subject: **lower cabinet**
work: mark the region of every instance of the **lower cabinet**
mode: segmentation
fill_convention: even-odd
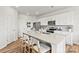
[[[67,44],[71,45],[73,42],[72,38],[73,34],[72,32],[60,31],[54,31],[57,33],[61,35],[64,35],[65,39],[65,44]]]
[[[73,34],[70,33],[66,34],[65,40],[66,44],[71,45],[73,44],[72,35]]]

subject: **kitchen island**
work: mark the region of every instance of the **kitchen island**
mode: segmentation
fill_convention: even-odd
[[[44,41],[50,44],[51,45],[51,49],[52,53],[64,53],[65,51],[65,37],[66,36],[55,33],[45,34],[41,32],[37,31],[28,31],[25,33],[23,34],[30,36],[28,37],[32,37],[42,41]]]

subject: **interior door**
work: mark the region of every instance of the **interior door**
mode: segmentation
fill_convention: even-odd
[[[8,27],[7,30],[9,31],[7,33],[8,33],[7,35],[8,35],[7,43],[9,44],[10,43],[16,40],[17,39],[17,20],[12,18],[12,19],[10,19],[8,18],[7,22],[8,21],[8,23],[7,24],[8,26],[7,26]],[[12,19],[13,19],[13,20]]]
[[[6,46],[8,44],[16,40],[17,34],[17,14],[16,10],[15,10],[10,7],[2,7],[4,6],[0,7],[0,48],[2,48]]]
[[[7,42],[7,21],[5,21],[2,19],[0,19],[0,48],[2,48],[6,46]]]
[[[4,19],[0,19],[0,48],[3,48],[4,47],[8,44],[16,40],[17,38],[17,25],[15,20],[7,19],[8,18]]]

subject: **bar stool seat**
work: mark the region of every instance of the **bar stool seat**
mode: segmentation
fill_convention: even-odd
[[[42,53],[49,52],[50,51],[50,47],[46,45],[41,43],[40,46],[40,51],[41,53],[44,52]]]
[[[38,52],[39,53],[46,53],[50,51],[50,47],[47,45],[43,43],[40,43],[40,41],[36,39],[32,38],[32,41],[35,45],[34,44],[32,48]]]

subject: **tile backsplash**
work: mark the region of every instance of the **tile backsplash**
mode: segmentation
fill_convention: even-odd
[[[56,30],[57,31],[67,31],[68,32],[73,31],[73,25],[57,25],[53,26],[43,25],[40,27],[43,29],[54,27]]]
[[[73,26],[71,25],[55,25],[54,27],[59,31],[71,31],[69,30],[73,31]]]

